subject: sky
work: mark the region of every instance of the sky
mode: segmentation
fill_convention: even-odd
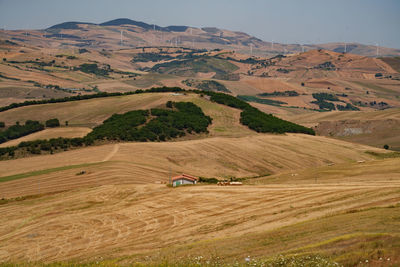
[[[216,27],[231,30],[245,32],[263,40],[284,43],[298,43],[302,44],[336,42],[352,42],[396,48],[400,48],[400,0],[143,0],[139,1],[135,0],[0,0],[0,27],[8,30],[17,29],[43,29],[53,25],[67,21],[77,21],[99,23],[118,18],[127,18],[161,26],[178,25],[184,25],[196,27]]]

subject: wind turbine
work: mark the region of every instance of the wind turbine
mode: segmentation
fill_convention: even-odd
[[[274,48],[274,40],[272,40],[271,45],[271,50],[275,49]]]
[[[253,51],[253,45],[251,42],[250,47],[250,53],[252,57]]]
[[[120,33],[120,43],[122,47],[123,45],[123,31],[121,28]]]
[[[378,58],[379,54],[379,45],[380,44],[376,43],[376,55]]]

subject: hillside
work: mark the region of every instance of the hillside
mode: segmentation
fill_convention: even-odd
[[[215,48],[232,50],[233,49],[247,54],[262,55],[274,55],[286,53],[298,53],[304,50],[325,49],[340,53],[345,51],[345,43],[311,44],[283,44],[274,42],[264,41],[245,33],[210,27],[197,28],[183,25],[179,26],[174,25],[165,27],[157,25],[125,18],[121,18],[97,24],[88,22],[77,22],[73,21],[61,23],[40,31],[36,30],[22,31],[5,31],[3,34],[5,39],[34,44],[35,46],[42,45],[45,47],[54,47],[67,46],[68,48],[79,47],[94,47],[97,49],[119,49],[123,47],[152,46],[169,46],[192,47],[202,49],[215,49]],[[346,52],[366,56],[376,56],[376,47],[357,43],[346,43]],[[380,56],[399,56],[400,52],[398,49],[379,47]],[[123,32],[122,44],[120,33],[121,29]]]
[[[137,263],[161,265],[166,261],[185,265],[192,262],[227,264],[242,263],[247,255],[257,262],[289,259],[294,252],[301,252],[315,260],[354,264],[365,260],[378,262],[380,257],[398,263],[396,244],[399,239],[398,224],[394,217],[398,211],[400,178],[398,153],[321,136],[298,134],[264,134],[253,131],[240,123],[241,109],[214,102],[213,93],[205,94],[163,92],[115,96],[76,101],[26,106],[0,112],[0,121],[5,121],[7,125],[30,118],[41,121],[56,117],[62,122],[68,120],[70,126],[57,129],[60,135],[66,134],[66,129],[78,134],[82,126],[95,128],[116,112],[121,119],[127,111],[163,108],[168,101],[195,103],[212,121],[207,133],[167,142],[118,142],[11,160],[0,161],[0,211],[6,223],[0,225],[0,261],[38,264],[60,262],[95,265],[97,261],[104,265]],[[220,179],[238,179],[246,185],[239,187],[221,187],[203,184],[178,188],[166,187],[170,177],[182,173]],[[387,117],[398,118],[394,109],[373,112],[335,112],[350,117],[354,114],[371,118]],[[216,94],[219,102],[229,101],[235,107],[248,104],[228,95]],[[321,112],[313,117],[304,117],[301,121],[324,119],[334,113]],[[44,132],[39,136],[55,136],[56,130]],[[350,219],[359,223],[337,227]],[[219,259],[210,256],[217,253]]]

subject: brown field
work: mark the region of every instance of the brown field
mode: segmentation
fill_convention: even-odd
[[[172,189],[162,185],[150,184],[142,185],[113,183],[108,185],[103,184],[91,187],[82,187],[60,193],[44,194],[18,201],[12,201],[0,206],[2,217],[8,223],[0,225],[0,260],[18,262],[39,261],[43,262],[66,261],[95,261],[99,258],[121,263],[146,262],[161,262],[166,259],[181,261],[187,257],[202,256],[209,258],[216,254],[225,262],[242,261],[246,255],[257,258],[293,251],[307,251],[311,253],[327,254],[340,262],[355,264],[360,260],[376,260],[380,257],[390,258],[394,264],[399,261],[399,249],[390,245],[399,244],[398,205],[390,209],[378,208],[400,203],[400,182],[398,158],[366,162],[363,168],[358,168],[358,177],[348,176],[346,169],[330,167],[337,174],[335,179],[323,176],[316,184],[312,176],[296,177],[289,181],[279,177],[271,184],[262,178],[264,185],[247,185],[240,187],[218,187],[214,185],[189,187]],[[385,169],[378,179],[369,169]],[[372,245],[377,241],[387,249],[382,250]],[[355,255],[346,255],[346,248],[352,248]],[[44,180],[40,185],[31,183],[35,187],[47,187]],[[326,169],[316,169],[315,173],[323,173]],[[378,225],[383,219],[389,224]]]
[[[116,145],[112,144],[69,151],[52,155],[45,155],[0,162],[0,180],[11,180],[0,184],[0,197],[13,197],[37,193],[37,186],[30,187],[38,178],[41,182],[41,192],[49,192],[58,191],[68,188],[78,188],[84,185],[96,185],[100,180],[102,184],[129,183],[151,183],[163,181],[168,181],[168,175],[170,168],[173,175],[185,172],[200,176],[224,178],[231,177],[250,177],[298,170],[331,164],[335,164],[375,159],[365,151],[386,152],[383,150],[344,142],[328,138],[294,134],[288,135],[256,135],[236,138],[228,137],[220,137],[165,143],[125,143]],[[75,175],[81,169],[88,171],[84,178]]]

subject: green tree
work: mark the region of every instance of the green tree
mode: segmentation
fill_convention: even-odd
[[[48,127],[59,127],[60,125],[60,123],[58,119],[56,118],[51,119],[47,120],[45,124],[47,128]]]
[[[387,150],[389,149],[389,145],[386,144],[382,147]]]

